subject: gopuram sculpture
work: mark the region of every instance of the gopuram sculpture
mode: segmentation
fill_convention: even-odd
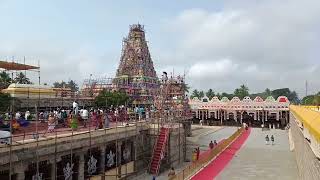
[[[135,24],[130,26],[129,35],[123,40],[123,44],[119,67],[118,67],[117,71],[116,76],[113,81],[114,90],[126,92],[133,100],[133,105],[144,105],[148,106],[152,105],[154,100],[154,96],[159,89],[159,82],[148,47],[147,42],[145,38],[145,34],[144,27],[139,24]]]

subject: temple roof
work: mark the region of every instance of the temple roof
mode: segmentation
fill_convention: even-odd
[[[0,61],[0,68],[7,70],[26,70],[39,69],[39,67],[35,66],[28,65],[12,62]]]

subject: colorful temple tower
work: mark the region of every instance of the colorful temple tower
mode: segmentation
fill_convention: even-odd
[[[130,96],[132,100],[132,105],[146,105],[148,106],[154,104],[154,97],[159,90],[159,81],[156,72],[154,68],[152,59],[150,54],[145,36],[144,26],[139,24],[135,24],[130,26],[130,30],[128,36],[124,38],[122,47],[122,51],[119,66],[116,73],[116,77],[113,79],[112,86],[114,90],[126,92]]]

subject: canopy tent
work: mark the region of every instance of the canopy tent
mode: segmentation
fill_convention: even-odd
[[[11,71],[12,70],[27,70],[40,69],[40,67],[28,65],[12,62],[0,61],[0,68]]]

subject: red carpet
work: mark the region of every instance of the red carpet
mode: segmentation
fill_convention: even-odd
[[[207,166],[192,178],[192,180],[211,180],[217,176],[226,166],[232,159],[233,157],[236,153],[241,147],[244,143],[248,137],[250,133],[251,129],[249,128],[248,130],[243,132],[232,144]]]
[[[212,150],[208,147],[209,148],[205,151],[201,153],[200,152],[199,159],[206,158],[211,151]],[[222,143],[225,139],[222,139],[222,140],[218,142],[218,144]]]

